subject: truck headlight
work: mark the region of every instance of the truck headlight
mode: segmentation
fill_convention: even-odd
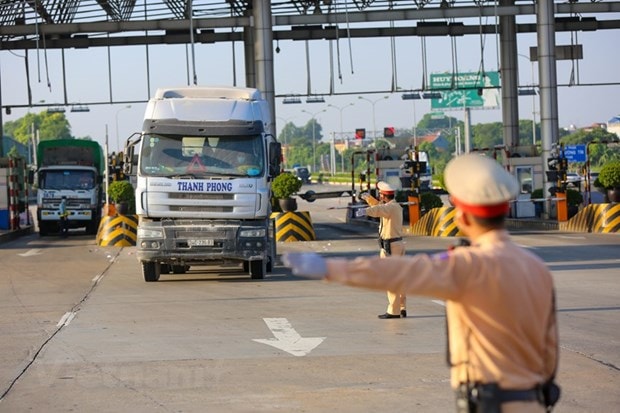
[[[163,238],[163,229],[147,228],[138,227],[137,233],[137,237],[142,239],[149,238]]]
[[[239,236],[243,238],[262,238],[266,236],[266,232],[265,228],[244,228],[239,231]]]

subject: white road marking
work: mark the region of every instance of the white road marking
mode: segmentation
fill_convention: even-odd
[[[292,327],[287,318],[264,318],[263,320],[271,331],[275,338],[263,339],[252,339],[256,342],[269,345],[284,351],[295,356],[299,357],[307,355],[315,348],[322,343],[326,337],[302,338]]]
[[[40,249],[31,249],[27,251],[28,252],[17,254],[23,257],[27,257],[36,255],[40,255],[42,250]]]
[[[101,275],[98,275],[92,279],[93,283],[96,284],[103,278],[103,274],[99,274]]]
[[[75,316],[75,312],[66,312],[61,318],[57,324],[57,327],[65,326],[69,325],[69,324]]]
[[[575,236],[559,235],[558,238],[567,239],[575,239],[584,240],[587,238],[583,236]]]
[[[432,302],[441,306],[444,306],[445,308],[445,302],[440,300],[431,300]]]

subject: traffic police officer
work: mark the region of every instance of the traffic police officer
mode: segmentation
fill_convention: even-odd
[[[457,393],[457,411],[485,413],[535,413],[549,411],[559,397],[559,388],[553,383],[558,362],[558,343],[553,280],[548,268],[540,258],[512,242],[504,224],[510,201],[518,192],[518,182],[495,161],[477,154],[467,154],[451,160],[444,171],[445,183],[456,209],[455,217],[458,227],[468,238],[472,245],[433,255],[421,254],[407,257],[367,258],[326,260],[314,253],[285,254],[284,261],[296,274],[354,286],[434,297],[445,300],[448,329],[448,345],[452,387]]]
[[[366,215],[372,217],[380,218],[379,229],[380,257],[383,258],[391,255],[398,256],[404,255],[405,249],[402,237],[402,233],[403,211],[401,205],[395,201],[395,193],[396,189],[386,182],[381,181],[376,185],[379,192],[379,200],[367,193],[362,194],[361,198],[370,205],[366,210]],[[383,319],[406,317],[406,297],[404,294],[387,291],[388,305],[386,312],[377,317]]]

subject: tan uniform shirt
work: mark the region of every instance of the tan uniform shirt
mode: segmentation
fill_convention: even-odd
[[[401,205],[394,200],[392,200],[384,204],[380,203],[366,208],[367,215],[371,217],[379,217],[381,220],[379,228],[379,235],[381,239],[388,239],[400,237],[402,236],[402,230],[403,214]]]
[[[514,244],[505,230],[489,232],[478,238],[475,245],[435,255],[418,254],[412,257],[364,258],[349,261],[340,259],[327,259],[327,280],[357,286],[446,299],[446,310],[448,319],[451,361],[451,381],[453,388],[462,382],[498,383],[504,389],[526,390],[547,381],[557,365],[557,328],[553,302],[553,282],[550,272],[540,258]]]

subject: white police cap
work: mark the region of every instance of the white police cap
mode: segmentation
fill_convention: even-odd
[[[446,187],[452,198],[455,205],[475,214],[488,217],[507,212],[508,202],[518,194],[519,186],[514,176],[509,173],[498,163],[494,160],[478,154],[466,154],[452,159],[447,165],[444,172],[444,178]]]
[[[380,193],[381,193],[389,195],[394,194],[396,190],[393,186],[386,182],[382,181],[381,181],[377,183],[377,187]]]

